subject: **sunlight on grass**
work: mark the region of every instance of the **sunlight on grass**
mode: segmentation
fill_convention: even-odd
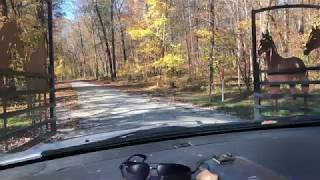
[[[197,92],[191,92],[187,93],[183,92],[176,93],[177,97],[175,98],[180,101],[186,102],[190,102],[196,105],[198,105],[204,107],[213,107],[219,111],[223,111],[229,114],[233,115],[238,116],[245,119],[252,119],[253,117],[253,105],[252,96],[248,94],[240,94],[238,89],[236,88],[228,88],[230,89],[226,89],[225,96],[225,100],[223,103],[221,100],[221,94],[218,89],[214,90],[216,91],[212,97],[210,102],[210,98],[208,97],[208,93],[204,91],[200,92],[196,91]]]
[[[13,118],[9,118],[7,122],[8,122],[8,128],[19,128],[28,126],[32,124],[32,120],[28,118],[19,117],[15,117]],[[2,129],[4,125],[4,121],[2,118],[0,121],[0,126]]]

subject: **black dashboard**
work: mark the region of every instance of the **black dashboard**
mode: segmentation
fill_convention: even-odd
[[[195,169],[198,162],[215,154],[222,154],[228,152],[234,155],[247,159],[253,164],[265,169],[273,172],[286,179],[309,180],[316,179],[320,179],[320,155],[318,154],[320,151],[320,127],[304,127],[302,128],[295,128],[264,130],[232,133],[204,136],[174,140],[165,141],[126,147],[101,151],[42,162],[0,171],[0,179],[9,180],[27,180],[29,179],[36,180],[122,180],[119,166],[128,156],[138,153],[142,153],[148,155],[148,162],[175,163],[183,164]],[[214,166],[212,170],[219,174],[220,179],[238,179],[234,171],[223,171],[218,166]],[[250,166],[238,166],[237,172],[245,171],[249,172]],[[253,170],[251,175],[245,179],[259,179]]]

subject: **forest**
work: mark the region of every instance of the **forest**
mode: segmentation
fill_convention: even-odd
[[[269,6],[290,3],[320,4],[318,0],[285,0],[281,1],[273,0],[256,1],[250,0],[98,0],[86,1],[74,1],[74,13],[72,18],[58,18],[55,22],[55,32],[56,74],[59,79],[86,79],[90,78],[115,80],[119,79],[147,81],[157,82],[159,86],[185,87],[191,84],[210,89],[220,80],[219,73],[221,68],[225,69],[226,78],[234,85],[244,86],[246,90],[250,90],[252,85],[251,28],[251,10]],[[303,47],[311,27],[318,17],[318,11],[305,9],[271,11],[258,17],[258,33],[269,30],[277,42],[279,51],[285,56],[296,56],[304,58],[302,53]],[[314,65],[320,62],[315,58],[316,52],[307,62]]]
[[[221,80],[224,79],[226,97],[238,103],[239,98],[246,101],[243,109],[248,109],[247,105],[252,104],[253,72],[251,10],[278,5],[301,3],[319,5],[320,0],[264,0],[260,1],[252,0],[53,0],[54,20],[54,34],[55,76],[57,81],[74,80],[97,80],[111,82],[121,82],[122,84],[139,83],[151,85],[151,91],[161,90],[168,93],[174,91],[174,97],[179,91],[187,90],[196,93],[209,95],[210,104],[216,100],[220,102]],[[319,51],[315,50],[308,57],[302,54],[312,28],[319,24],[319,11],[315,9],[284,9],[265,12],[260,14],[256,17],[257,29],[257,45],[263,32],[270,32],[278,52],[285,57],[295,56],[301,58],[307,66],[319,66]],[[42,0],[1,0],[0,5],[3,17],[16,21],[20,29],[20,38],[23,42],[24,49],[31,52],[35,49],[40,37],[46,37],[47,15],[46,3]],[[28,71],[28,60],[16,52],[9,66],[13,70]],[[261,70],[266,68],[265,56],[258,56]],[[320,73],[313,73],[310,79],[315,79],[319,77]],[[192,101],[199,101],[198,96]],[[319,89],[315,85],[312,89]],[[200,102],[204,104],[209,102]]]

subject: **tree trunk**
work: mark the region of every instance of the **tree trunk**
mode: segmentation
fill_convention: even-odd
[[[108,77],[106,78],[108,79],[109,72],[108,67],[108,59],[106,54],[106,50],[105,52],[104,47],[102,43],[101,46],[101,52],[97,51],[98,53],[99,58],[103,65],[103,68],[104,76]],[[104,41],[102,37],[104,36],[102,34],[101,36],[101,31],[98,29],[97,34],[98,37],[101,43],[102,42]],[[97,26],[96,21],[93,21],[93,24],[98,28],[98,24]],[[111,75],[110,76],[111,78]]]
[[[0,19],[3,15],[3,17],[7,17],[8,12],[7,11],[7,7],[6,0],[0,0]],[[2,76],[0,76],[0,88],[2,87],[5,82],[4,81],[4,77]],[[6,120],[4,120],[5,122],[5,128],[6,126]],[[4,107],[4,111],[5,113],[5,109]]]
[[[94,53],[95,67],[95,77],[98,81],[99,77],[99,66],[97,54],[97,49],[96,45],[95,32],[94,28],[93,26],[91,34],[93,42],[94,49]]]
[[[194,62],[195,61],[199,61],[200,59],[201,54],[200,51],[200,47],[199,38],[197,35],[196,37],[192,36],[192,31],[189,32],[191,37],[190,38],[190,43],[193,47],[194,51],[194,55],[192,57]],[[194,9],[193,13],[198,15],[199,13],[199,9],[197,7],[198,0],[195,0],[194,3]],[[200,24],[200,22],[198,18],[196,18],[193,26],[194,26],[195,29],[198,29]],[[196,68],[198,68],[197,66]]]
[[[191,16],[192,12],[191,11],[191,3],[190,1],[192,0],[188,0],[187,4],[188,6],[188,22],[189,28],[188,26],[189,32],[189,40],[190,44],[189,42],[190,47],[189,47],[191,52],[191,56],[192,58],[193,57],[194,51],[193,35],[192,34],[193,29],[192,25],[193,27]],[[190,64],[192,63],[191,60],[191,58],[190,59]]]
[[[122,26],[120,31],[121,35],[121,41],[123,53],[124,63],[127,63],[127,55],[125,43],[125,40],[123,27]]]
[[[124,63],[127,63],[128,61],[126,45],[125,40],[125,28],[123,24],[121,23],[121,19],[120,15],[121,11],[121,8],[118,8],[117,11],[117,16],[120,28],[120,34],[122,49]],[[122,8],[122,5],[121,6]],[[117,6],[116,7],[117,9]]]
[[[115,40],[114,23],[114,0],[111,0],[110,10],[111,20],[111,41],[112,51],[112,55],[113,71],[113,77],[115,78],[117,77],[116,68],[116,64],[115,47]]]
[[[182,18],[184,22],[185,40],[187,51],[187,56],[189,68],[189,72],[191,72],[191,57],[190,46],[190,42],[188,32],[187,18],[185,12],[185,11],[184,7],[185,9],[184,5],[182,11]],[[183,0],[182,0],[181,2],[183,6],[183,3],[185,1]]]
[[[81,64],[83,65],[82,69],[83,67],[83,77],[86,78],[87,78],[86,67],[86,57],[85,50],[84,46],[82,33],[79,21],[77,22],[79,33],[80,38],[81,52],[83,56],[83,62]]]
[[[110,71],[111,79],[113,82],[114,80],[113,65],[112,60],[110,48],[107,36],[107,32],[102,19],[100,11],[98,7],[97,1],[95,1],[95,7],[99,21],[102,28],[103,36],[106,48],[106,52],[109,60]]]
[[[189,68],[189,72],[191,72],[191,56],[190,47],[188,33],[189,32],[185,31],[185,36],[187,51],[187,56]]]
[[[211,34],[210,35],[210,44],[209,61],[209,95],[210,101],[212,100],[212,96],[213,82],[214,81],[213,76],[213,70],[214,72],[213,63],[214,50],[215,42],[214,36],[215,34],[215,17],[214,4],[214,0],[210,0],[210,12],[209,16],[210,30]]]
[[[166,46],[166,32],[167,24],[165,21],[162,34],[161,43],[161,56],[160,56],[162,59],[165,55],[166,49],[167,51]],[[168,0],[166,0],[165,3],[165,7],[164,18],[167,19],[168,17]]]
[[[249,54],[249,62],[248,73],[248,77],[249,84],[250,86],[252,81],[253,83],[253,69],[252,62],[253,64],[252,59],[252,52],[251,48],[248,48],[248,43],[247,45],[245,41],[243,42],[247,53]],[[247,0],[244,0],[245,15],[245,19],[246,21],[250,21],[250,16],[248,8],[248,4]]]
[[[289,50],[289,37],[290,33],[289,20],[289,9],[285,9],[285,17],[284,15],[286,29],[285,34],[284,50],[284,52],[286,55],[287,56],[288,56]]]

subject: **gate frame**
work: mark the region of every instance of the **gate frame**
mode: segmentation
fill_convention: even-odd
[[[52,106],[50,108],[50,119],[55,119],[55,107],[56,103],[55,92],[55,79],[54,60],[54,54],[53,35],[53,8],[52,1],[54,0],[45,0],[47,1],[48,15],[48,46],[49,64],[48,68],[49,80],[49,90],[50,88],[49,97],[49,101]],[[56,131],[56,122],[55,120],[52,124],[52,127],[53,131]]]
[[[252,59],[253,63],[252,64],[253,70],[254,90],[254,119],[256,120],[260,120],[262,119],[261,112],[261,99],[260,95],[261,91],[260,70],[260,65],[258,61],[257,60],[257,39],[256,34],[257,36],[256,27],[256,15],[267,11],[282,9],[296,9],[300,8],[305,9],[316,9],[320,10],[320,5],[306,4],[284,4],[286,5],[281,5],[273,6],[257,9],[252,9],[251,14],[251,19],[252,25],[251,23],[252,31]]]

